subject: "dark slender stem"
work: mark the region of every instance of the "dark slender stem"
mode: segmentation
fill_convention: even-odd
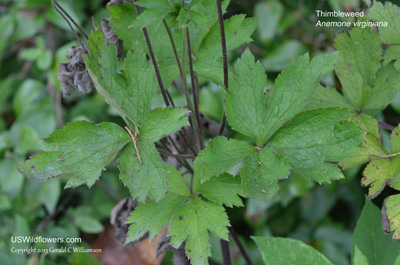
[[[186,29],[186,35],[188,52],[189,66],[190,75],[191,79],[194,107],[194,114],[196,118],[197,124],[198,125],[194,127],[198,130],[198,134],[200,146],[200,150],[202,150],[205,148],[204,144],[204,140],[202,136],[201,126],[200,122],[199,107],[197,98],[198,90],[197,92],[198,87],[196,85],[195,76],[193,68],[193,64],[192,53],[191,48],[190,35],[188,27]]]
[[[156,73],[157,80],[159,84],[159,86],[161,90],[164,101],[167,106],[171,106],[170,105],[166,91],[166,90],[163,83],[159,69],[154,53],[151,43],[146,27],[142,27],[144,28],[142,29],[146,42],[147,48],[148,48],[151,60]],[[139,7],[137,5],[133,5],[135,6],[136,14],[139,16],[141,12],[140,11]]]
[[[225,33],[223,17],[221,2],[221,0],[216,0],[217,5],[218,19],[220,30],[221,43],[222,53],[223,64],[224,82],[224,88],[227,92],[229,90],[228,77],[228,72],[227,53],[226,44]],[[223,115],[219,132],[219,135],[222,135],[225,127],[226,119],[225,111],[223,111]]]
[[[378,121],[378,125],[383,128],[388,130],[392,131],[396,128],[395,127],[391,125],[381,121]]]
[[[59,5],[57,1],[54,0],[54,1],[57,6],[69,19],[78,29],[84,36],[88,41],[89,38],[88,36],[84,31],[67,12],[63,9],[61,5]]]
[[[222,252],[223,265],[231,265],[230,254],[229,246],[228,241],[226,241],[222,239],[220,239],[221,250]]]
[[[181,158],[186,159],[186,158],[191,159],[193,159],[196,158],[192,155],[186,154],[177,154],[171,153],[162,149],[158,148],[157,149],[157,150],[159,153],[164,155],[173,157],[177,158]]]
[[[181,137],[182,137],[185,144],[189,149],[189,150],[192,154],[196,156],[197,154],[196,150],[194,150],[194,149],[191,145],[188,140],[188,136],[186,132],[185,128],[184,126],[181,130],[181,131],[178,132]]]
[[[88,52],[86,48],[78,35],[68,20],[64,15],[58,8],[58,5],[55,0],[51,0],[52,3],[54,8],[63,18],[67,23],[72,31],[75,37],[81,45],[84,50],[87,55],[88,53]]]
[[[163,23],[166,30],[172,47],[174,54],[179,70],[181,77],[182,79],[184,75],[183,73],[183,70],[179,59],[179,55],[178,55],[174,39],[172,34],[167,23],[164,18]]]
[[[172,107],[175,107],[175,105],[171,96],[168,90],[166,90],[166,92],[170,102],[171,102]]]
[[[186,160],[182,160],[182,161],[178,158],[176,158],[177,161],[190,172],[193,174],[194,172],[190,165],[188,164]],[[181,152],[177,147],[175,143],[173,142],[171,137],[169,135],[168,137],[169,141],[170,141],[178,152]],[[159,142],[166,148],[168,152],[172,153],[171,149],[164,143],[161,141]]]
[[[232,237],[233,238],[241,253],[246,262],[247,265],[252,265],[252,263],[246,251],[240,241],[238,236],[233,228],[234,227],[228,227],[229,232]]]

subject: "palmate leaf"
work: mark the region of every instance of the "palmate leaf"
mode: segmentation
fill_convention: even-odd
[[[85,184],[92,186],[99,177],[106,166],[114,159],[117,154],[130,140],[129,135],[121,128],[115,124],[105,122],[98,125],[84,121],[79,121],[66,125],[61,129],[53,133],[41,143],[43,152],[40,152],[22,165],[17,166],[18,171],[25,176],[31,179],[45,181],[54,177],[70,177],[65,187],[74,187]]]
[[[129,229],[127,242],[134,241],[141,237],[144,233],[149,232],[150,239],[154,238],[160,231],[163,225],[169,225],[168,236],[171,236],[171,245],[178,249],[186,239],[185,249],[187,257],[189,258],[192,264],[208,264],[208,258],[211,253],[208,231],[212,232],[216,237],[227,240],[228,236],[228,231],[226,227],[230,225],[223,206],[210,201],[206,202],[199,197],[192,196],[182,178],[175,168],[169,166],[168,180],[170,187],[166,196],[158,202],[150,201],[140,205],[136,209],[131,215],[127,222],[132,224]]]
[[[381,2],[375,2],[368,12],[368,16],[369,18],[379,22],[387,22],[387,26],[379,27],[379,34],[383,43],[390,44],[400,44],[400,23],[399,19],[400,13],[400,8],[394,4],[390,2],[385,2],[384,6]]]
[[[400,238],[400,195],[394,195],[385,199],[384,203],[384,207],[382,211],[382,214],[387,216],[389,220],[389,229],[388,233],[390,233],[394,232],[392,237],[394,241],[398,241]]]

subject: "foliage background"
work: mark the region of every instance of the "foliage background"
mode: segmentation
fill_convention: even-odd
[[[110,165],[96,184],[89,190],[84,186],[71,190],[64,190],[65,180],[56,179],[43,183],[27,181],[16,171],[15,166],[39,150],[38,140],[71,121],[84,120],[97,122],[110,121],[123,124],[117,114],[95,93],[84,95],[75,94],[68,98],[62,98],[60,85],[57,79],[58,63],[68,61],[65,57],[67,49],[77,43],[67,25],[53,9],[49,0],[32,0],[12,1],[0,0],[0,211],[0,264],[98,264],[95,259],[86,254],[35,256],[11,255],[9,249],[11,235],[40,235],[44,237],[81,237],[85,241],[79,245],[90,246],[109,223],[110,212],[114,205],[129,194],[118,179],[118,171],[115,163]],[[267,203],[259,202],[249,199],[245,202],[246,208],[227,209],[230,220],[256,264],[262,264],[261,255],[249,236],[265,236],[269,235],[299,239],[309,244],[323,253],[336,264],[350,264],[351,238],[365,200],[366,189],[360,186],[362,166],[345,171],[346,179],[322,186],[297,178],[292,178],[282,181],[277,195]],[[315,9],[350,11],[368,6],[363,1],[334,1],[308,0],[304,1],[251,0],[232,2],[225,17],[240,13],[260,17],[259,25],[253,36],[254,42],[229,54],[229,61],[234,62],[247,46],[262,63],[271,82],[290,61],[308,51],[312,57],[320,53],[333,51],[333,38],[338,28],[316,28]],[[89,34],[92,27],[92,15],[98,21],[109,16],[105,6],[107,1],[97,0],[83,1],[62,0],[58,1]],[[221,87],[205,83],[200,88],[200,110],[218,122],[221,117],[223,96]],[[374,117],[393,125],[400,123],[400,93],[382,113],[373,113]],[[210,261],[216,264],[221,263],[219,241],[212,239],[213,255]],[[337,78],[332,74],[324,78],[323,83],[341,88]],[[236,264],[245,264],[236,247],[232,243],[232,255]],[[394,192],[389,187],[373,202],[380,207],[383,199]],[[173,93],[174,101],[179,103],[184,101],[183,95]],[[388,133],[382,131],[384,145],[389,143]],[[243,139],[247,137],[230,132],[230,136]],[[165,257],[164,264],[168,263],[171,257]],[[161,98],[153,104],[161,105]]]

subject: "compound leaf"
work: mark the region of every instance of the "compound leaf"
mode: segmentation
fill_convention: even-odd
[[[41,144],[43,152],[39,153],[21,165],[17,166],[18,171],[25,176],[36,180],[45,181],[54,177],[70,177],[65,187],[74,187],[85,184],[92,186],[99,177],[103,169],[114,159],[117,154],[130,140],[129,135],[121,128],[115,124],[106,122],[101,123],[98,125],[84,121],[78,121],[65,126],[61,129],[52,133],[49,137],[44,139]]]
[[[156,201],[160,201],[164,197],[168,187],[166,176],[168,172],[168,169],[166,165],[161,159],[153,143],[137,142],[138,150],[142,160],[141,164],[139,160],[135,149],[132,143],[125,147],[118,161],[120,172],[120,178],[126,187],[127,186],[131,193],[132,197],[140,202],[144,202],[147,196],[148,196]]]
[[[344,178],[337,165],[333,163],[342,160],[355,152],[363,137],[362,130],[355,124],[347,121],[349,118],[349,110],[337,108],[322,109],[310,110],[299,114],[286,126],[280,129],[272,138],[269,144],[277,149],[277,153],[283,155],[292,170],[319,183],[328,182],[332,179],[337,179]]]
[[[228,140],[228,139],[222,136],[216,138],[209,143],[208,147],[201,152],[195,159],[194,164],[195,178],[201,180],[199,181],[204,182],[214,176],[218,176],[234,165],[238,163],[244,158],[250,154],[255,148],[242,141],[233,139]]]
[[[251,237],[256,243],[262,255],[264,263],[267,265],[288,265],[286,264],[295,265],[333,265],[333,263],[327,259],[324,255],[319,252],[312,247],[298,240],[288,238],[266,237]]]
[[[169,135],[178,131],[181,127],[189,125],[189,121],[185,115],[189,113],[189,111],[185,109],[180,109],[177,107],[172,108],[158,108],[151,111],[148,115],[147,119],[145,123],[140,131],[140,140],[148,142],[156,142],[164,136]]]
[[[191,199],[186,203],[176,210],[172,218],[168,234],[171,238],[170,244],[175,248],[179,248],[186,239],[185,251],[187,256],[190,260],[190,263],[194,265],[199,265],[208,264],[208,258],[211,254],[210,239],[208,233],[208,231],[212,232],[217,238],[228,240],[228,232],[227,227],[229,224],[228,218],[223,206],[210,201],[206,202],[198,197]]]
[[[243,196],[241,182],[241,178],[238,176],[233,176],[227,173],[225,173],[217,177],[214,177],[203,183],[194,191],[202,194],[206,198],[217,203],[225,205],[229,207],[237,206],[239,207],[243,206],[242,201],[238,195]]]
[[[142,237],[147,232],[149,232],[149,239],[151,240],[158,235],[162,228],[164,226],[168,224],[173,214],[176,210],[190,195],[189,189],[188,189],[181,176],[177,170],[171,166],[167,166],[170,172],[167,175],[169,187],[167,195],[163,199],[158,202],[152,201],[148,201],[140,205],[134,210],[129,218],[128,217],[127,223],[132,223],[127,234],[127,242],[135,241]]]

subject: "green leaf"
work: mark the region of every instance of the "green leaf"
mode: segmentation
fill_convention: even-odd
[[[379,195],[383,189],[386,185],[388,181],[393,179],[397,176],[400,171],[400,157],[396,157],[392,158],[384,158],[379,160],[375,160],[370,163],[366,167],[363,172],[364,177],[362,179],[361,183],[364,187],[369,186],[368,198],[372,199]]]
[[[140,1],[136,1],[135,4],[142,7],[150,9],[156,8],[168,8],[169,6],[169,1],[167,0],[138,0]]]
[[[398,125],[392,132],[390,138],[391,145],[391,149],[392,153],[399,153],[400,151],[400,125]]]
[[[355,246],[354,249],[354,253],[353,264],[356,265],[369,265],[367,257],[365,256],[357,246]]]
[[[92,217],[88,216],[76,216],[78,217],[74,218],[74,224],[81,230],[86,233],[95,234],[102,232],[104,229],[103,225],[96,219]]]
[[[260,18],[260,22],[258,24],[258,30],[260,37],[261,41],[270,41],[274,38],[277,33],[280,21],[284,12],[284,5],[280,2],[275,0],[270,2],[261,2],[257,3],[254,9],[255,11],[255,16]]]
[[[244,158],[253,152],[255,148],[242,141],[233,139],[228,140],[226,137],[220,136],[211,141],[206,149],[203,150],[196,158],[194,162],[195,179],[199,178],[199,181],[204,182],[214,176],[218,176],[234,165],[238,163]]]
[[[351,30],[348,35],[344,32],[336,35],[335,46],[340,53],[339,59],[336,68],[337,75],[343,87],[343,91],[344,95],[356,104],[360,110],[365,108],[364,102],[366,99],[367,94],[373,84],[374,77],[380,66],[380,62],[382,58],[382,51],[381,44],[378,37],[378,33],[373,29],[356,27]]]
[[[355,122],[364,132],[372,135],[379,139],[381,138],[381,135],[379,130],[378,121],[370,116],[367,115],[363,113],[352,113],[349,120]]]
[[[387,151],[382,147],[382,144],[380,138],[378,138],[371,134],[367,134],[362,141],[361,145],[358,147],[357,152],[350,156],[340,161],[340,165],[342,169],[346,169],[351,168],[355,166],[360,165],[369,161],[372,160],[373,156],[372,157],[371,153],[381,155],[387,155]]]
[[[216,237],[224,240],[228,240],[228,233],[227,226],[230,226],[226,213],[222,205],[209,201],[207,203],[198,197],[191,199],[175,211],[167,234],[172,237],[170,243],[174,248],[179,248],[186,239],[185,251],[187,256],[190,260],[190,263],[194,265],[199,265],[208,264],[208,258],[211,254],[210,239],[208,233],[208,231],[212,232]]]
[[[65,126],[61,129],[52,133],[49,137],[44,139],[41,144],[43,152],[39,153],[21,165],[17,166],[18,171],[26,177],[36,180],[45,181],[54,177],[69,177],[66,187],[75,187],[86,183],[90,188],[101,174],[105,167],[114,159],[117,154],[130,140],[129,135],[121,128],[115,124],[104,122],[97,125],[84,121],[78,121]]]
[[[400,91],[400,73],[394,68],[394,63],[391,63],[384,66],[380,69],[376,75],[374,84],[369,91],[365,91],[364,102],[363,104],[364,108],[373,109],[384,109],[392,100],[395,97],[396,93]]]
[[[138,16],[136,20],[132,23],[131,27],[142,28],[143,28],[155,22],[157,22],[158,26],[167,15],[168,15],[169,11],[163,8],[158,8],[154,9],[150,9],[146,10]]]
[[[41,185],[40,195],[39,196],[41,203],[43,203],[49,213],[53,213],[55,211],[57,204],[59,198],[61,193],[60,184],[61,184],[59,179],[53,179],[53,180],[46,182]]]
[[[88,71],[97,91],[102,95],[106,102],[114,108],[130,127],[133,127],[131,122],[134,122],[132,112],[132,106],[135,106],[133,101],[129,94],[124,81],[117,73],[118,62],[116,49],[114,45],[108,45],[108,42],[101,31],[96,31],[91,34],[88,45],[89,49],[90,58],[84,55]]]
[[[240,176],[233,176],[227,173],[225,173],[217,177],[214,177],[203,183],[196,189],[193,191],[199,193],[209,200],[213,201],[217,203],[227,205],[225,206],[231,207],[235,206],[242,207],[243,203],[238,195],[243,196],[241,184],[241,180]]]
[[[132,143],[125,147],[118,161],[120,172],[120,179],[129,190],[133,199],[136,199],[140,202],[144,202],[148,196],[156,201],[160,201],[164,197],[168,187],[166,176],[168,172],[168,168],[161,159],[153,143],[149,144],[150,143],[137,142],[138,150],[142,160],[141,164],[138,158],[136,152]]]
[[[296,172],[319,183],[328,182],[332,179],[337,179],[344,178],[335,162],[342,160],[355,152],[363,137],[361,129],[353,123],[347,121],[349,117],[349,110],[337,108],[328,108],[307,111],[298,115],[286,126],[280,129],[272,138],[268,146],[277,147],[277,153],[284,156],[286,161],[295,173]]]
[[[233,129],[255,139],[258,146],[261,146],[264,142],[266,137],[263,128],[263,123],[265,115],[264,92],[266,84],[266,76],[262,65],[258,62],[254,62],[254,58],[250,51],[246,50],[234,66],[235,73],[230,73],[230,85],[229,90],[225,95],[226,104],[225,105],[225,109],[228,120]]]
[[[366,199],[366,202],[353,234],[352,243],[352,256],[354,260],[355,248],[357,247],[368,260],[369,265],[392,265],[400,254],[400,246],[393,243],[390,237],[385,235],[382,229],[381,215],[379,210],[370,200]]]
[[[385,2],[385,6],[380,2],[375,2],[368,12],[368,17],[378,22],[387,22],[387,26],[379,26],[379,32],[382,42],[388,44],[400,44],[400,22],[398,18],[400,17],[400,8],[394,4],[390,2]]]
[[[325,256],[310,246],[298,240],[287,238],[261,237],[251,237],[256,243],[262,255],[264,263],[267,265],[312,265],[334,265]]]
[[[272,94],[267,107],[264,122],[266,124],[262,144],[268,139],[284,124],[300,111],[302,111],[317,87],[318,83],[322,76],[331,71],[336,63],[337,58],[337,54],[331,54],[315,57],[310,63],[309,60],[308,53],[298,58],[287,67],[279,76],[276,80]]]
[[[185,109],[180,109],[177,107],[172,108],[158,108],[153,110],[149,113],[146,121],[141,130],[139,135],[141,141],[151,142],[155,142],[159,140],[163,137],[174,133],[184,126],[189,126],[189,121],[185,115],[189,113],[189,111]]]
[[[242,178],[243,191],[244,195],[257,200],[269,200],[278,190],[278,180],[286,178],[289,174],[289,167],[284,160],[282,156],[278,155],[275,155],[275,150],[268,147],[266,147],[260,150],[254,150],[252,154],[245,159],[245,166],[240,171]]]
[[[394,241],[398,241],[400,238],[400,206],[399,208],[400,202],[400,195],[394,195],[385,199],[384,204],[385,209],[386,207],[386,213],[383,212],[381,213],[386,214],[390,222],[390,232],[394,232],[392,237]]]
[[[280,44],[278,47],[267,54],[267,57],[262,60],[262,63],[266,71],[271,72],[280,72],[290,64],[294,59],[308,51],[307,50],[304,45],[300,42],[296,40],[287,40]]]
[[[315,92],[311,98],[309,103],[307,104],[306,109],[313,109],[322,108],[337,107],[348,108],[353,109],[354,107],[351,101],[350,101],[341,94],[334,88],[328,86],[326,87],[319,85],[315,91]]]
[[[400,71],[400,60],[399,62],[400,56],[400,45],[390,45],[386,50],[384,54],[384,59],[383,64],[385,65],[391,62],[391,61],[395,61],[394,66],[397,71]]]
[[[171,166],[167,166],[170,172],[167,175],[169,186],[167,196],[158,202],[152,201],[148,201],[140,205],[134,210],[129,218],[128,217],[127,223],[132,223],[127,234],[127,242],[135,241],[142,237],[147,232],[149,232],[149,239],[151,240],[158,235],[162,228],[164,226],[168,224],[173,214],[180,205],[191,195],[179,172]]]

